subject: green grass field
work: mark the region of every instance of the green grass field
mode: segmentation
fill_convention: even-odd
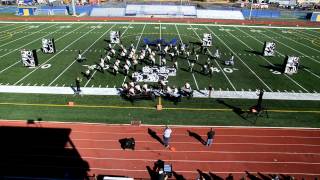
[[[104,54],[106,43],[104,39],[108,37],[110,30],[120,30],[122,34],[122,42],[127,47],[132,43],[140,49],[144,44],[142,39],[146,37],[150,39],[163,38],[169,40],[176,38],[185,43],[199,43],[203,33],[212,33],[215,45],[211,47],[211,52],[218,47],[222,53],[222,60],[229,59],[231,53],[235,54],[235,66],[231,68],[226,66],[222,62],[214,61],[213,65],[221,71],[215,73],[212,78],[200,73],[201,65],[207,60],[207,56],[200,54],[200,62],[195,67],[195,73],[188,72],[188,63],[184,58],[179,59],[179,69],[176,77],[169,77],[169,84],[178,86],[182,86],[186,81],[190,82],[193,88],[206,89],[210,83],[215,89],[230,90],[247,90],[263,89],[267,91],[319,92],[320,86],[317,82],[320,78],[319,72],[320,68],[320,29],[291,29],[277,28],[271,29],[263,28],[220,26],[177,24],[128,24],[124,23],[118,24],[100,24],[72,23],[68,24],[50,23],[14,24],[9,23],[0,25],[1,36],[0,41],[0,84],[5,85],[60,86],[69,86],[74,83],[74,79],[87,69],[84,65],[91,65],[97,63],[101,54]],[[39,68],[31,69],[23,67],[20,61],[19,49],[40,49],[42,37],[55,37],[57,53],[50,55],[38,51]],[[83,84],[88,87],[118,87],[125,81],[130,79],[121,74],[115,76],[109,73],[96,72],[91,80],[84,80]],[[284,60],[286,55],[293,55],[301,57],[302,68],[299,73],[292,76],[278,75],[270,71],[277,70]],[[255,53],[262,51],[264,41],[271,41],[275,41],[277,45],[277,55],[273,57],[263,57]],[[83,64],[73,61],[80,49],[88,59]],[[50,64],[51,68],[40,68],[45,64]],[[169,60],[168,65],[173,65]]]
[[[320,93],[320,29],[276,28],[208,25],[152,23],[31,23],[0,23],[0,85],[35,86],[63,86],[68,87],[74,83],[76,77],[86,70],[86,65],[92,65],[99,62],[100,55],[105,54],[106,40],[111,30],[118,30],[122,32],[121,41],[127,47],[133,43],[139,49],[144,46],[143,38],[154,40],[158,38],[163,38],[169,41],[175,37],[184,43],[193,44],[199,43],[204,33],[211,33],[213,38],[213,45],[210,49],[211,53],[218,47],[222,55],[222,60],[212,62],[219,71],[211,77],[201,74],[201,65],[207,61],[207,55],[200,55],[200,62],[196,64],[194,73],[188,72],[188,61],[183,58],[178,58],[179,68],[175,77],[169,77],[169,85],[181,86],[188,81],[194,89],[206,89],[211,83],[215,90],[234,91],[254,91],[259,88],[269,92],[291,92]],[[203,99],[183,100],[183,103],[176,105],[170,102],[164,102],[165,110],[158,112],[154,109],[156,102],[142,101],[132,104],[115,96],[106,97],[100,96],[76,96],[23,94],[14,94],[0,93],[0,110],[2,119],[34,119],[70,121],[82,121],[116,123],[127,123],[137,118],[145,123],[160,124],[170,123],[177,124],[226,125],[288,126],[320,127],[319,101],[267,101],[270,117],[262,117],[256,122],[251,118],[245,119],[237,113],[237,108],[244,110],[255,104],[257,100],[239,100],[225,99],[225,104],[209,99]],[[115,76],[107,70],[104,74],[96,70],[91,79],[83,78],[82,85],[88,87],[119,87],[124,81],[130,81],[130,77],[119,74]],[[286,55],[300,56],[301,68],[298,73],[291,76],[287,75],[274,73],[284,61]],[[39,68],[29,68],[23,67],[20,58],[20,49],[38,49]],[[40,50],[43,37],[55,38],[57,52],[53,54],[43,54]],[[264,41],[275,41],[277,48],[276,57],[263,57],[256,52],[262,52]],[[231,54],[235,54],[235,67],[223,65],[223,60],[230,58]],[[83,64],[75,61],[79,49],[87,59]],[[78,105],[84,106],[69,107],[65,106],[68,101],[73,101]],[[168,65],[173,66],[172,62],[168,60]],[[116,44],[115,49],[120,48]],[[49,68],[42,68],[49,65]]]

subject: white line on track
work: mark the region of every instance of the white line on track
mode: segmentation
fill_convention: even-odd
[[[138,46],[139,48],[140,41],[144,32],[146,25],[147,24],[144,24],[141,34],[137,43],[135,47],[136,51],[138,51]],[[122,85],[125,83],[127,76],[126,74],[122,83]]]
[[[77,60],[74,60],[71,64],[60,73],[55,79],[50,82],[48,86],[50,86],[68,70]],[[111,28],[115,26],[115,24],[113,25],[104,33],[96,40],[85,50],[82,52],[82,55],[88,51],[96,42],[108,32]],[[89,32],[93,31],[94,29],[94,28],[92,29],[86,33],[87,34]],[[80,36],[83,37],[85,35],[84,33],[84,35]]]
[[[214,34],[214,36],[215,36],[219,39],[221,43],[225,45],[234,55],[234,56],[238,57],[238,58],[251,72],[255,77],[256,75],[256,77],[269,91],[273,92],[271,88],[255,73],[240,57],[224,42],[220,37],[216,36],[216,35],[211,29],[206,26],[205,26],[208,30]]]
[[[141,169],[120,169],[104,168],[94,167],[90,167],[90,169],[94,170],[109,171],[113,172],[114,171],[135,172],[146,172],[146,170],[145,169],[139,170]],[[277,172],[263,171],[259,171],[260,173],[265,174],[284,174],[297,175],[312,176],[316,176],[320,175],[319,173],[304,173],[296,172],[298,173],[286,172]],[[218,174],[243,174],[244,176],[245,172],[241,171],[215,171],[211,173]],[[199,174],[197,170],[192,171],[176,170],[175,168],[175,172],[178,173],[186,173]]]
[[[309,91],[301,85],[286,74],[284,74],[285,76],[286,77],[302,89],[308,93],[309,93]],[[235,38],[240,42],[250,49],[250,50],[254,50],[250,47],[240,39],[236,37],[232,34],[230,32],[226,32],[228,33]],[[255,38],[251,36],[245,32],[238,28],[237,29],[246,34],[250,37],[251,37],[257,41],[261,44],[264,44],[260,41],[259,41]],[[273,64],[264,57],[262,56],[261,58],[263,59],[269,64],[274,67],[276,66]]]
[[[97,71],[96,69],[92,75],[85,84],[84,87],[88,87],[87,86],[96,73]],[[129,24],[126,29],[122,34],[121,32],[120,38],[124,35],[129,28],[129,26],[132,24]],[[110,29],[106,32],[104,33],[107,33]],[[116,44],[113,45],[113,46],[114,47]],[[100,36],[99,39],[101,38]]]
[[[199,90],[198,84],[194,74],[192,71],[192,76],[196,86],[197,90]],[[175,26],[176,30],[178,34],[179,38],[181,42],[182,44],[183,42],[183,41],[181,37],[180,33],[176,25]],[[190,67],[190,62],[188,61],[187,61],[189,65]]]
[[[214,60],[217,65],[227,80],[231,86],[234,90],[235,92],[236,90],[236,89],[232,82],[231,81],[225,73],[223,69],[221,67],[219,63],[215,60]],[[191,27],[193,31],[196,35],[200,41],[202,40],[198,34],[194,29],[193,26],[190,25],[190,27]],[[209,51],[210,55],[212,56],[210,49]]]
[[[223,135],[216,134],[215,137],[235,137],[252,138],[289,138],[306,139],[320,139],[320,134],[319,132],[319,136],[315,137],[305,136],[283,136],[259,135],[243,135],[239,134],[225,135],[221,134]],[[96,134],[103,134],[107,135],[109,134],[126,135],[145,135],[145,133],[135,133],[117,132],[113,132],[97,131],[90,132],[86,131],[82,131],[74,130],[73,133]],[[173,135],[178,136],[185,136],[188,134],[187,131],[184,133],[176,133]],[[205,134],[199,134],[199,135],[204,137],[207,135]]]
[[[54,26],[55,26],[57,25],[53,25],[49,26],[45,27],[47,28],[39,29],[39,30],[29,34],[25,36],[23,36],[14,40],[8,42],[4,44],[0,45],[0,47],[2,47],[8,44],[12,43],[16,41],[30,36],[39,32],[40,31],[42,31],[46,29],[50,28]]]
[[[224,143],[216,142],[213,144],[218,145],[241,145],[260,146],[295,146],[314,147],[320,147],[320,144],[296,144],[272,143],[250,143],[246,142],[238,143],[239,142],[232,143],[234,142],[228,143]],[[108,140],[103,139],[99,140],[93,139],[80,139],[74,138],[71,140],[76,141],[80,141],[99,142],[118,142],[118,139]],[[171,144],[192,144],[199,145],[199,142],[185,141],[172,141]],[[159,144],[159,142],[153,141],[143,141],[137,140],[134,142],[144,143],[155,144]]]
[[[215,160],[217,161],[211,160],[213,161],[207,160],[186,160],[168,159],[161,159],[166,162],[185,163],[233,163],[252,164],[292,164],[311,165],[320,165],[320,163],[305,162],[301,161],[302,162],[288,161],[232,161],[224,160],[226,161],[221,161]],[[82,156],[83,159],[87,159],[104,160],[126,161],[136,161],[153,162],[156,160],[152,159],[134,158],[117,158],[101,157]]]
[[[285,155],[305,155],[320,156],[320,153],[313,153],[295,152],[278,152],[272,151],[268,152],[252,151],[224,151],[206,150],[176,150],[175,153],[200,153],[219,154],[266,154]],[[118,149],[106,148],[99,148],[93,147],[95,148],[85,147],[77,147],[78,150],[88,150],[107,151],[123,151],[123,149],[117,148]],[[152,152],[168,152],[168,150],[162,148],[160,149],[152,149]],[[150,152],[150,149],[135,149],[135,152]],[[65,147],[68,148],[70,147]]]
[[[78,40],[80,39],[78,37],[78,39],[71,43],[66,46],[62,51],[58,51],[60,52],[54,54],[54,55],[44,62],[41,64],[45,64],[58,55],[63,52],[64,49],[70,46]],[[26,75],[13,84],[14,85],[15,85],[23,80],[29,76],[33,73],[40,68],[41,68],[41,65],[37,67],[30,72]],[[79,29],[85,25],[82,25],[66,34],[60,37],[55,41],[57,41],[61,39],[66,36],[72,32],[77,31],[75,30]],[[81,40],[81,37],[80,38]]]

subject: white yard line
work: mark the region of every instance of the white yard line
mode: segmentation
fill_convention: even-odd
[[[266,30],[274,34],[280,35],[281,37],[285,37],[284,38],[296,43],[308,48],[318,52],[319,54],[320,52],[320,50],[318,50],[309,46],[306,45],[295,40],[282,35],[281,33],[277,33],[273,31],[269,30]]]
[[[236,89],[232,82],[231,81],[225,73],[218,62],[214,59],[215,62],[225,77],[231,86],[234,90],[235,92],[236,90]],[[194,30],[193,26],[190,25],[190,27],[191,27],[193,31],[196,35],[201,42],[202,40],[201,38],[196,31]],[[212,57],[212,54],[210,50],[209,51],[209,52]]]
[[[20,82],[29,76],[33,73],[40,68],[41,68],[41,65],[40,65],[34,69],[26,75],[13,84],[14,85],[18,84]],[[71,43],[63,49],[59,51],[60,52],[54,54],[54,55],[44,62],[41,64],[45,64],[61,53],[63,52],[63,50],[70,46],[75,42],[78,40],[75,40],[75,41]],[[57,41],[68,35],[73,32],[83,27],[85,25],[82,25],[66,34],[56,39],[56,41]],[[20,62],[21,61],[17,61],[15,64]],[[39,49],[38,51],[40,51]]]
[[[309,93],[310,92],[301,85],[286,74],[284,74],[286,77],[298,86],[305,91]],[[232,33],[228,32],[226,33],[228,33],[235,38],[240,42],[250,49],[250,50],[254,50],[250,47],[240,39],[233,35]],[[254,38],[249,34],[245,32],[240,29],[236,28],[245,34],[259,42],[260,44],[264,44],[263,42],[259,41],[255,38]],[[272,66],[274,66],[274,64],[273,64],[264,57],[262,56],[260,57],[266,61],[266,62]]]
[[[253,36],[250,35],[244,31],[239,28],[235,28],[238,29],[242,32],[249,35],[250,37],[263,44],[263,42],[262,42]],[[311,71],[307,69],[302,69],[310,73],[316,77],[320,79],[320,76],[319,76]],[[275,51],[283,57],[287,57],[285,55],[278,51]],[[288,76],[289,80],[290,79],[292,78]]]
[[[196,86],[197,90],[199,90],[198,84],[194,74],[192,71],[192,76]],[[175,23],[175,27],[178,34],[179,38],[181,42],[182,44],[183,42],[183,40],[182,39],[179,31],[176,24]],[[187,61],[189,65],[190,67],[190,62],[188,61]]]
[[[8,24],[0,27],[0,29],[8,27],[15,25],[16,24],[10,23],[12,24]]]
[[[88,87],[87,86],[96,73],[97,71],[96,69],[92,75],[85,84],[84,87]],[[124,35],[129,28],[129,26],[132,24],[129,24],[126,29],[122,34],[121,32],[120,38]],[[117,44],[115,44],[111,47],[113,47]],[[106,32],[104,33],[107,33],[110,29]],[[100,36],[99,40],[101,38]]]
[[[59,78],[77,61],[78,60],[74,60],[71,64],[60,73],[55,79],[50,82],[48,86],[50,86]],[[113,25],[104,33],[96,40],[85,50],[80,54],[82,55],[88,51],[96,42],[108,32],[111,28],[115,26],[115,24]],[[96,28],[94,28],[92,29],[86,33],[86,34],[90,32]],[[81,36],[82,38],[85,34]]]
[[[298,37],[300,32],[301,35],[301,33],[307,35],[307,36],[311,36],[315,38],[319,38],[319,36],[307,33],[308,32],[302,31],[294,31],[295,35],[296,33]]]
[[[266,29],[301,29],[316,30],[320,30],[320,27],[307,27],[287,26],[277,26],[249,25],[241,25],[229,24],[231,25],[223,24],[217,24],[219,23],[214,24],[192,23],[186,23],[188,22],[182,23],[168,23],[160,22],[162,23],[156,22],[130,22],[132,24],[140,24],[142,25],[146,23],[151,25],[151,24],[155,25],[159,24],[170,25],[175,25],[173,24],[180,25],[187,25],[206,26],[215,26],[234,27],[248,27]],[[10,23],[21,24],[44,24],[42,23],[51,24],[57,24],[55,23],[64,24],[70,24],[70,22],[63,21],[47,22],[26,22],[6,21],[0,21],[0,25],[2,23],[6,24]],[[110,22],[89,22],[83,21],[85,22],[78,21],[80,22],[74,22],[72,23],[81,24],[86,24],[84,23],[93,24],[113,24],[111,25],[118,24],[129,24],[129,22],[121,22],[122,21],[116,22],[118,21]]]
[[[22,27],[26,27],[28,24],[24,25],[23,25],[16,27],[15,27],[5,30],[1,31],[1,35],[2,34],[5,32],[15,30]],[[9,27],[7,26],[2,26],[4,27],[0,27],[0,28]],[[13,23],[12,25],[14,25]],[[10,26],[11,26],[11,25],[10,24]],[[1,37],[1,39],[2,39],[2,38]]]
[[[146,25],[147,24],[144,24],[141,34],[137,43],[135,47],[136,51],[138,51],[138,47],[140,43],[140,41],[144,32]],[[125,83],[127,76],[125,76],[123,81],[122,84],[123,85]]]
[[[33,40],[33,41],[28,42],[30,43],[24,44],[21,46],[12,50],[5,54],[0,56],[0,58],[1,58],[16,51],[21,49],[22,48],[27,46],[25,45],[28,45],[37,41],[40,39],[42,39],[42,38],[54,33],[55,33],[60,30],[58,29],[54,31],[47,34],[45,34],[45,35]]]
[[[39,29],[39,30],[29,34],[25,36],[23,36],[14,40],[11,41],[4,44],[0,45],[0,47],[2,47],[8,44],[12,43],[16,41],[30,36],[39,32],[40,31],[42,31],[46,29],[50,28],[57,25],[54,25],[56,24],[52,25],[42,29]]]
[[[275,41],[289,48],[290,49],[294,50],[294,51],[299,53],[300,54],[301,54],[307,58],[311,59],[312,60],[317,63],[320,63],[320,61],[317,60],[299,51],[289,46],[284,43],[282,43],[282,42],[271,37],[267,35],[266,35],[263,33],[257,32],[260,34],[268,38],[273,39],[273,41]]]
[[[214,36],[215,36],[219,39],[221,43],[225,45],[234,55],[234,56],[238,57],[239,60],[250,70],[253,75],[255,75],[258,80],[260,80],[261,84],[262,82],[264,86],[267,87],[268,90],[272,92],[273,92],[271,88],[255,73],[240,57],[226,44],[223,40],[219,37],[210,29],[206,26],[205,26],[208,30],[214,34]]]

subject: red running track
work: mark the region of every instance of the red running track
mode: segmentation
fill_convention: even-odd
[[[215,127],[216,134],[213,146],[207,147],[203,145],[193,137],[189,136],[187,130],[191,131],[198,134],[205,140],[208,127],[194,127],[172,126],[173,133],[170,145],[175,148],[175,152],[168,149],[166,149],[156,140],[151,137],[148,133],[148,128],[153,129],[161,139],[163,127],[157,126],[141,126],[76,123],[43,122],[29,125],[24,121],[0,121],[0,126],[36,127],[59,128],[71,128],[70,139],[81,156],[81,158],[89,163],[90,170],[87,174],[104,174],[123,175],[131,177],[150,179],[146,166],[153,168],[154,161],[160,159],[173,165],[173,169],[177,174],[182,175],[187,179],[195,179],[198,169],[206,173],[211,172],[216,174],[224,178],[229,173],[233,173],[236,180],[244,176],[244,171],[248,171],[254,173],[260,172],[266,174],[285,174],[294,176],[298,179],[304,178],[308,179],[320,177],[320,129],[267,128],[222,127]],[[118,140],[126,137],[133,137],[136,141],[136,148],[134,151],[130,150],[122,150]],[[72,146],[66,144],[65,148],[72,148]],[[33,156],[40,156],[36,154]]]

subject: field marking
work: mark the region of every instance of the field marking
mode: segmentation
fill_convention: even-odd
[[[7,29],[0,32],[1,37],[5,32],[6,32],[18,29],[24,27],[28,26],[26,25],[22,25],[20,26],[19,26]],[[4,27],[0,27],[0,28],[9,27],[7,26],[2,26]],[[2,36],[0,39],[1,40],[2,40]],[[12,25],[14,25],[13,23]]]
[[[57,32],[58,31],[60,30],[55,30],[55,31],[48,33],[50,34],[45,34],[45,35],[38,38],[26,44],[24,44],[24,45],[14,49],[10,49],[10,51],[9,52],[5,54],[0,56],[0,58],[1,58],[16,51],[17,50],[21,49],[21,48],[25,47],[25,46],[35,42],[36,41],[37,41],[42,38],[46,36],[50,35]]]
[[[141,34],[135,48],[136,50],[137,51],[138,51],[138,47],[143,34],[146,26],[146,24],[144,24]],[[126,80],[127,76],[126,74],[125,76],[121,86],[123,86]]]
[[[23,25],[21,26],[20,26],[8,29],[0,32],[0,34],[2,37],[1,36],[0,41],[4,41],[12,37],[14,36],[12,35],[19,33],[16,31],[23,31],[28,30],[27,25]]]
[[[320,153],[312,153],[294,152],[280,152],[272,151],[268,152],[252,151],[254,152],[248,151],[219,151],[211,150],[213,151],[205,150],[194,150],[196,151],[188,150],[176,150],[175,153],[200,153],[219,154],[266,154],[285,155],[307,155],[320,156]],[[121,149],[104,148],[100,148],[94,147],[96,148],[82,147],[77,147],[77,149],[86,150],[90,150],[109,151],[124,151]],[[161,148],[163,149],[152,149],[153,152],[168,152],[168,150]],[[140,152],[150,152],[150,150],[148,149],[135,149],[135,151]],[[131,135],[133,134],[127,133]]]
[[[84,86],[84,87],[88,87],[87,86],[96,73],[97,71],[96,69],[93,74],[91,76],[87,81]],[[126,33],[129,28],[130,24],[129,24],[123,33],[121,33],[120,37],[121,39],[122,35]],[[111,47],[113,47],[117,44],[115,44]],[[104,33],[104,34],[108,32],[110,29],[108,31]],[[101,38],[100,36],[99,39]]]
[[[54,80],[50,82],[48,86],[51,86],[59,77],[60,79],[60,76],[64,74],[76,61],[77,63],[77,60],[74,60],[71,64],[60,73]],[[88,51],[98,40],[106,34],[109,30],[115,26],[115,24],[113,25],[104,33],[96,40],[86,49],[80,54],[82,55]],[[92,29],[86,33],[87,35],[87,33],[92,31],[95,29]],[[85,34],[81,36],[82,38]]]
[[[198,84],[194,74],[193,72],[191,73],[196,86],[197,90],[199,90]],[[176,25],[175,26],[176,30],[178,34],[179,38],[181,42],[182,44],[183,42],[183,41],[181,37],[180,33]],[[189,65],[190,67],[190,62],[188,61],[187,61]]]
[[[151,24],[159,24],[172,25],[176,24],[177,25],[187,25],[214,26],[233,27],[249,27],[266,29],[301,29],[316,30],[320,30],[320,28],[318,27],[304,27],[298,26],[300,27],[294,26],[276,26],[256,25],[238,25],[230,24],[232,25],[225,24],[221,24],[215,23],[217,24],[201,23],[187,23],[189,22],[181,23],[177,23],[153,22],[126,22],[122,21],[102,22],[89,22],[83,21],[85,22],[78,21],[80,22],[74,22],[72,23],[81,24],[86,24],[84,23],[91,24],[113,24],[111,25],[118,24],[139,24],[143,25],[144,23]],[[33,22],[5,21],[0,21],[0,24],[6,24],[10,23],[21,24],[44,24],[42,23],[51,24],[69,24],[70,22],[63,21],[47,22]]]
[[[310,92],[301,85],[286,74],[284,74],[285,76],[286,77],[292,81],[294,83],[300,87],[300,88],[309,93]],[[255,40],[261,44],[265,44],[264,43],[258,40],[249,34],[245,32],[238,28],[235,28],[244,33]],[[241,40],[236,37],[235,37],[236,39],[246,46],[251,50],[254,50]],[[276,66],[273,64],[264,57],[262,56],[261,58],[265,60],[267,62],[274,67]]]
[[[285,38],[296,43],[304,46],[318,52],[319,54],[320,52],[320,50],[318,50],[314,48],[311,47],[299,42],[295,41],[295,40],[282,35],[281,33],[277,33],[273,31],[269,30],[266,30],[274,34],[279,34],[280,36]]]
[[[156,108],[154,107],[138,106],[140,107],[132,106],[126,106],[106,105],[79,105],[77,104],[72,107],[81,108],[95,108],[114,109],[139,109],[152,110],[156,110]],[[0,105],[4,105],[23,106],[28,106],[47,107],[69,107],[69,105],[65,104],[46,104],[26,103],[14,103],[2,102]],[[192,111],[215,111],[230,112],[234,111],[232,109],[220,108],[210,108],[206,109],[202,108],[163,108],[163,110],[173,110]],[[320,114],[320,110],[290,110],[282,109],[284,110],[278,109],[268,109],[268,112],[283,113],[311,113]],[[318,128],[311,128],[314,129],[320,129]],[[282,127],[277,127],[280,128],[284,128]]]
[[[16,41],[30,36],[37,33],[37,32],[42,31],[46,29],[50,28],[54,26],[55,26],[57,25],[53,25],[46,27],[47,28],[39,29],[39,30],[29,34],[30,35],[23,36],[17,39],[11,41],[4,44],[0,45],[0,47],[2,47],[6,45]]]
[[[300,54],[301,54],[307,58],[311,59],[312,60],[317,63],[320,63],[320,61],[318,61],[315,59],[309,56],[308,56],[305,54],[289,46],[284,43],[283,43],[280,41],[272,38],[269,36],[262,33],[258,33],[261,34],[264,36],[270,38],[268,39],[273,39],[275,41],[276,41],[281,44],[289,48],[289,49],[293,49],[291,50],[298,52]]]
[[[177,125],[171,124],[173,125],[167,124],[172,127],[179,128],[183,128],[183,129],[192,127],[195,128],[203,128],[207,129],[213,127],[211,128],[220,129],[241,129],[249,130],[256,129],[254,130],[281,131],[285,130],[287,131],[308,132],[319,132],[320,128],[304,127],[285,127],[259,126],[226,126],[198,125]],[[106,123],[90,122],[82,122],[72,121],[74,122],[67,121],[69,122],[63,121],[46,121],[45,120],[41,121],[41,122],[49,124],[55,124],[72,125],[91,126],[98,126],[121,127],[128,126],[132,127],[132,125],[123,123],[124,124],[110,124]],[[13,120],[0,119],[0,124],[2,123],[1,122],[5,121],[5,123],[24,123],[27,121],[25,120],[17,120],[11,119]],[[150,124],[142,124],[139,126],[144,127],[153,127],[161,129],[165,126],[164,125]]]
[[[220,69],[223,74],[228,81],[231,86],[234,90],[235,92],[236,90],[236,89],[232,82],[231,81],[225,73],[218,62],[214,59],[215,62]],[[202,40],[198,34],[196,32],[193,27],[193,26],[190,25],[190,27],[191,27],[193,31],[196,35],[200,41]],[[212,54],[210,50],[209,51],[209,52],[212,57]]]
[[[16,85],[17,84],[29,76],[36,71],[36,70],[41,69],[41,65],[40,65],[34,69],[23,77],[14,83],[13,85]],[[66,36],[72,32],[77,31],[75,30],[79,29],[85,25],[82,25],[66,34],[58,38],[57,38],[56,42],[57,41],[61,39]],[[54,54],[54,55],[44,62],[41,64],[45,64],[58,55],[64,51],[62,50],[63,51],[59,51],[59,52]],[[67,45],[64,49],[68,47],[74,43],[73,41],[72,44],[71,42],[68,46]]]
[[[305,68],[306,69],[302,69],[310,73],[320,79],[320,76],[319,76],[311,71]],[[281,55],[279,56],[286,57],[286,56],[279,51],[276,52],[279,54]],[[260,41],[261,43],[261,41],[257,39],[253,36],[250,36],[249,34],[249,36],[259,42]],[[239,28],[236,29],[238,29],[242,32],[246,33],[247,35],[247,33]],[[291,78],[291,77],[288,76],[288,78],[292,79]],[[270,38],[269,36],[268,38]]]
[[[236,57],[238,57],[239,60],[250,70],[253,75],[255,75],[258,80],[260,80],[260,82],[262,82],[269,91],[273,92],[272,90],[260,77],[247,65],[235,52],[223,41],[222,40],[220,37],[216,36],[216,35],[211,29],[206,26],[205,26],[208,30],[214,34],[214,36],[215,36],[219,39],[221,43],[225,45]]]
[[[5,54],[0,56],[0,58],[1,58],[16,51],[17,50],[18,50],[26,45],[30,44],[46,36],[57,32],[59,30],[55,30],[57,31],[54,31],[41,37],[34,40],[26,44],[25,44],[22,46],[13,50],[14,51],[11,51]],[[8,66],[0,71],[0,74],[12,67],[19,63],[20,62],[22,61],[18,61]],[[38,52],[41,50],[39,49],[36,51]]]

